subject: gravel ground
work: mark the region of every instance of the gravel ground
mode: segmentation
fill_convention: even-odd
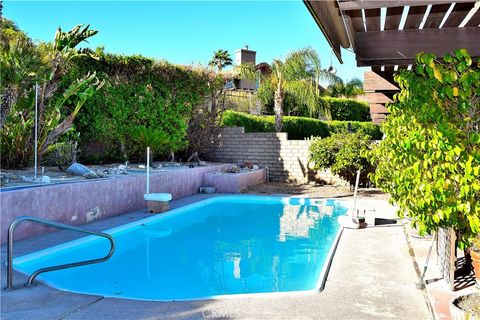
[[[353,191],[349,187],[313,184],[300,184],[277,182],[272,182],[270,183],[262,184],[250,187],[245,190],[244,193],[251,194],[275,194],[298,195],[305,195],[316,198],[344,198],[353,197]],[[360,188],[358,194],[359,198],[378,199],[387,200],[389,199],[389,195],[376,188]]]

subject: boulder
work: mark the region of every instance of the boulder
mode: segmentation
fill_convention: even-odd
[[[96,173],[91,169],[79,163],[73,163],[67,168],[66,172],[77,176],[85,176],[86,174],[91,175],[95,175],[98,177]]]

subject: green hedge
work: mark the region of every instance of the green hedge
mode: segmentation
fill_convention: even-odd
[[[165,143],[159,153],[164,154],[170,151],[182,150],[187,147],[187,126],[194,106],[201,105],[208,93],[215,76],[207,69],[180,66],[140,56],[127,56],[105,53],[99,49],[97,52],[98,60],[82,57],[72,60],[66,73],[62,78],[61,86],[67,86],[77,78],[89,72],[96,71],[98,77],[106,82],[104,87],[93,95],[85,104],[75,120],[75,127],[80,136],[81,161],[88,163],[123,161],[127,158],[134,160],[144,155],[144,150],[140,150],[138,144],[130,134],[135,127],[142,126],[162,131],[168,135],[169,141]]]
[[[327,97],[322,97],[323,102],[324,102],[329,106],[331,114],[332,120],[347,121],[371,121],[369,105],[365,102],[352,99]]]
[[[370,122],[348,121],[323,121],[311,118],[285,116],[283,119],[283,131],[288,133],[289,139],[304,139],[312,136],[321,137],[327,137],[334,133],[343,132],[347,132],[349,125],[353,132],[362,131],[375,140],[380,140],[383,134],[380,126]],[[244,127],[246,132],[274,132],[274,116],[257,116],[229,110],[224,113],[222,121],[222,126],[235,126]]]

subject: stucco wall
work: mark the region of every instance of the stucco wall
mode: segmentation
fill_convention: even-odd
[[[321,181],[331,184],[336,183],[344,183],[339,178],[331,174],[327,171],[316,171],[309,169],[308,164],[309,140],[288,140],[287,133],[245,133],[243,127],[227,127],[222,128],[215,140],[215,144],[211,151],[207,154],[207,158],[213,161],[235,163],[242,163],[249,160],[262,167],[268,167],[269,171],[269,177],[271,181],[292,181],[296,182]]]
[[[147,207],[143,198],[145,191],[146,175],[128,175],[128,176],[111,179],[87,181],[83,182],[45,186],[8,191],[0,193],[1,230],[1,242],[6,242],[8,226],[16,217],[25,215],[39,217],[69,224],[81,224],[96,219],[126,213]],[[171,193],[174,199],[180,198],[197,193],[199,187],[204,184],[204,174],[214,172],[221,171],[229,165],[217,165],[193,168],[181,168],[168,171],[151,173],[150,192],[166,192]],[[16,229],[17,239],[41,233],[45,228],[29,223],[25,223]]]

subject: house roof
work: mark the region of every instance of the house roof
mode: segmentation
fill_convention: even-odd
[[[337,56],[341,62],[341,48],[352,48],[356,55],[357,66],[371,66],[373,71],[392,71],[411,67],[416,53],[423,51],[441,56],[458,48],[466,48],[474,59],[478,59],[480,55],[480,1],[470,0],[340,0],[313,1],[303,0],[306,6]]]

